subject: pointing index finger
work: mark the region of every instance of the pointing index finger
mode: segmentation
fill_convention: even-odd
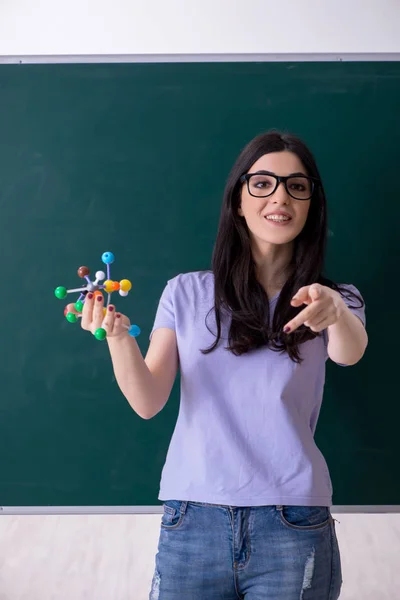
[[[283,328],[284,333],[289,333],[294,331],[308,320],[314,311],[313,304],[305,308]]]

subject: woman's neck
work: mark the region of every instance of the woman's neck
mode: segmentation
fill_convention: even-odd
[[[277,245],[271,244],[264,248],[253,250],[253,255],[256,266],[256,272],[258,280],[264,288],[269,298],[271,298],[280,292],[290,275],[293,250],[293,244]]]

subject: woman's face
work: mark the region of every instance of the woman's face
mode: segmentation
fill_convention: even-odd
[[[284,183],[280,183],[273,194],[266,197],[255,197],[250,194],[247,182],[242,185],[241,196],[241,203],[237,213],[246,220],[252,242],[262,252],[265,248],[266,252],[271,244],[276,245],[288,244],[294,240],[302,230],[306,222],[310,205],[310,200],[294,199],[286,190]],[[306,170],[297,155],[289,151],[283,151],[264,155],[257,160],[248,171],[249,174],[264,171],[280,176],[301,175],[307,176]],[[270,193],[273,189],[275,181],[272,177],[261,176],[251,177],[249,185],[253,194],[263,194]],[[295,177],[287,183],[289,188],[294,195],[307,197],[309,189],[304,189],[304,184],[308,185],[308,181],[303,179]]]

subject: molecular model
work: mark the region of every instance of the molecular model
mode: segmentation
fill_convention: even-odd
[[[89,269],[84,266],[79,267],[77,273],[79,277],[86,280],[87,284],[79,288],[70,289],[60,286],[55,289],[55,296],[59,299],[65,299],[68,293],[81,293],[74,305],[78,314],[82,312],[86,296],[90,291],[94,296],[103,295],[103,291],[108,294],[107,303],[107,307],[110,303],[112,293],[118,291],[121,296],[127,296],[132,287],[131,283],[128,279],[124,279],[118,282],[111,279],[110,266],[115,260],[113,252],[106,252],[102,254],[101,260],[107,266],[107,275],[102,271],[97,271],[95,275],[95,280],[93,281],[89,278],[90,273]],[[132,337],[137,337],[140,333],[140,328],[136,325],[124,325]],[[81,314],[76,315],[75,313],[69,312],[67,308],[64,313],[67,320],[71,323],[76,323]],[[105,339],[107,334],[104,328],[98,328],[94,333],[95,338],[100,341]],[[104,306],[104,316],[108,308]]]

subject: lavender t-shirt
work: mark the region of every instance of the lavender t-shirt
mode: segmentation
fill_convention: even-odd
[[[301,345],[302,364],[295,363],[287,356],[264,347],[237,357],[226,349],[230,323],[225,323],[222,330],[223,338],[216,349],[206,356],[199,351],[214,343],[216,330],[214,311],[208,316],[206,325],[206,318],[214,303],[214,278],[211,271],[180,274],[168,282],[161,297],[153,329],[170,328],[176,332],[181,380],[180,411],[162,475],[159,499],[163,501],[173,499],[234,506],[287,505],[314,505],[331,506],[332,488],[328,467],[314,440],[314,434],[322,401],[327,353],[326,336],[320,336]],[[355,313],[364,322],[364,309],[355,309]],[[269,301],[272,314],[277,301],[277,296]],[[353,286],[346,287],[358,292]]]

